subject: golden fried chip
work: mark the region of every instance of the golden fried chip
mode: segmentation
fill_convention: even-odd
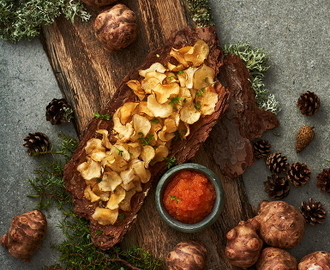
[[[106,206],[106,208],[111,209],[111,210],[118,209],[119,205],[119,204],[125,197],[126,193],[125,189],[120,186],[119,186],[111,193],[110,198]]]
[[[176,83],[170,83],[168,84],[158,84],[153,90],[154,94],[155,92],[156,98],[158,103],[163,104],[167,102],[168,102],[169,98],[175,96],[176,96],[179,94],[180,88],[178,84]]]
[[[156,98],[155,95],[149,95],[147,99],[147,105],[148,109],[152,112],[155,117],[159,117],[164,118],[168,117],[172,114],[173,110],[173,106],[172,105],[168,103],[162,104],[158,103]]]
[[[123,210],[124,211],[131,211],[131,201],[132,197],[136,194],[137,191],[134,189],[132,189],[128,191],[127,190],[125,198],[121,201],[119,205],[119,209]]]
[[[110,151],[111,155],[113,155],[117,161],[118,158],[118,160],[122,158],[123,159],[126,161],[129,161],[131,157],[130,153],[128,151],[124,145],[123,143],[117,142],[117,143],[113,145]]]
[[[132,89],[134,93],[139,99],[141,101],[145,98],[146,94],[142,87],[141,82],[137,80],[130,80],[125,84],[129,85],[127,86]]]
[[[78,165],[77,169],[80,173],[82,177],[86,180],[90,180],[94,178],[100,178],[101,176],[101,164],[98,162],[97,162],[90,158],[88,158],[87,161],[82,163]]]
[[[112,145],[110,141],[109,140],[109,135],[108,137],[109,133],[108,130],[104,129],[98,129],[100,130],[96,130],[96,132],[103,135],[102,138],[102,145],[108,149],[110,149]]]
[[[193,80],[193,88],[197,90],[200,90],[206,87],[214,84],[214,79],[215,73],[214,69],[211,68],[204,64],[194,73]]]
[[[131,142],[133,143],[129,143],[127,144],[128,148],[128,151],[131,156],[131,160],[133,160],[139,157],[141,153],[142,149],[142,145],[141,147],[140,143],[136,142]]]
[[[92,216],[92,218],[102,225],[113,225],[116,221],[118,217],[119,211],[118,209],[111,210],[111,209],[106,208],[96,207],[95,211]]]
[[[192,124],[198,121],[202,113],[195,108],[195,104],[191,102],[188,103],[180,110],[180,116],[182,121],[188,124]]]
[[[159,84],[163,83],[161,82],[166,78],[166,74],[153,71],[152,72],[148,72],[145,77],[142,81],[141,83],[142,87],[147,94],[151,94],[153,89]]]
[[[170,56],[172,56],[174,58],[181,64],[185,67],[188,67],[189,65],[185,59],[183,54],[181,52],[185,53],[185,51],[181,50],[181,51],[177,49],[173,48],[172,48],[170,52]]]
[[[121,124],[124,125],[128,122],[130,122],[133,114],[135,113],[135,110],[139,104],[138,102],[127,102],[123,104],[124,105],[120,107],[119,114],[118,113],[120,120]]]
[[[106,157],[106,153],[104,152],[94,152],[90,154],[90,158],[94,160],[95,161],[100,162]]]
[[[106,149],[102,144],[102,140],[96,138],[92,138],[87,141],[85,148],[86,155],[90,155],[95,152],[105,152],[106,150]]]
[[[165,157],[167,157],[169,153],[169,150],[167,146],[163,145],[159,145],[156,149],[155,152],[155,156],[153,160],[152,161],[153,164],[160,161],[163,161]]]
[[[84,191],[84,197],[88,200],[92,202],[95,202],[100,200],[100,197],[93,192],[90,186],[87,186]]]
[[[98,186],[100,190],[105,191],[113,191],[122,183],[122,179],[118,173],[114,171],[107,171],[106,173],[105,171],[102,177],[102,181],[98,183]]]
[[[132,162],[131,167],[134,169],[135,173],[139,178],[142,183],[145,183],[149,181],[151,177],[151,175],[150,171],[145,168],[145,162],[144,162],[140,160],[134,160],[134,162]]]
[[[211,115],[215,110],[215,106],[218,101],[218,94],[215,92],[210,91],[206,91],[203,96],[201,102],[201,110],[200,110],[202,115]]]
[[[194,76],[195,72],[199,69],[194,67],[190,67],[184,70],[184,71],[186,75],[186,78],[185,87],[191,89],[194,87]]]
[[[209,47],[207,43],[205,41],[201,40],[197,40],[193,47],[192,47],[185,53],[183,53],[183,54],[185,61],[186,61],[192,64],[192,66],[196,67],[202,65],[205,60],[207,57],[209,53]]]
[[[141,137],[140,134],[148,134],[151,128],[151,124],[149,120],[146,117],[136,114],[133,115],[133,120],[134,136],[133,141],[135,138],[135,140],[139,137]]]
[[[146,74],[150,72],[154,72],[165,73],[166,71],[166,69],[161,63],[157,62],[155,63],[154,63],[147,69],[143,70],[139,70],[139,75],[143,77],[146,77]]]
[[[142,149],[141,155],[140,156],[141,158],[144,162],[144,166],[147,168],[149,165],[150,161],[154,158],[155,154],[155,150],[152,146],[148,145],[144,145]]]
[[[138,113],[141,115],[146,115],[153,118],[154,117],[153,113],[149,110],[147,106],[147,102],[145,101],[141,101],[138,108]]]
[[[131,182],[132,181],[138,180],[138,178],[136,174],[135,173],[134,169],[131,167],[130,166],[127,170],[120,172],[120,177],[122,178],[123,184],[127,184]]]
[[[117,138],[124,142],[129,140],[131,137],[134,131],[133,127],[131,123],[127,123],[126,125],[122,125],[118,115],[119,111],[119,109],[114,113],[113,117],[113,121],[114,125],[113,130],[118,133]]]

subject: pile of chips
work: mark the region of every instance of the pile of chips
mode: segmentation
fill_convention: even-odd
[[[79,165],[77,169],[85,180],[87,186],[84,192],[84,197],[92,202],[99,202],[92,217],[102,225],[114,224],[118,219],[120,211],[131,211],[131,198],[138,192],[142,192],[142,185],[150,180],[151,174],[148,168],[158,162],[162,161],[169,155],[171,142],[176,136],[185,140],[190,133],[190,126],[199,120],[203,116],[212,114],[218,101],[218,95],[214,88],[215,71],[204,63],[209,53],[209,47],[203,40],[199,40],[192,46],[188,46],[178,49],[172,48],[170,52],[171,62],[163,64],[158,62],[154,63],[147,69],[138,71],[142,80],[131,80],[126,83],[138,98],[139,102],[127,102],[117,109],[112,118],[114,126],[112,132],[115,132],[116,144],[111,144],[108,131],[103,129],[95,131],[102,135],[102,139],[93,138],[88,141],[85,147],[86,161]]]

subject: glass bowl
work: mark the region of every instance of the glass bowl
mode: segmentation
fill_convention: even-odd
[[[156,208],[159,214],[164,221],[171,227],[179,231],[187,233],[193,233],[198,232],[205,229],[211,225],[216,221],[220,214],[222,210],[224,201],[224,194],[222,186],[220,181],[216,174],[205,166],[195,163],[185,163],[173,167],[164,173],[164,174],[159,181],[156,188],[155,198]],[[179,171],[183,170],[189,170],[198,172],[203,173],[214,186],[216,194],[216,197],[213,208],[210,214],[201,221],[193,224],[189,224],[181,222],[172,217],[166,210],[164,206],[162,201],[164,192],[167,185]]]

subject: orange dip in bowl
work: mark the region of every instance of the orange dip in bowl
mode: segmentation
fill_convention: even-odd
[[[198,172],[191,170],[182,170],[176,174],[166,187],[164,192],[163,203],[166,210],[172,217],[181,222],[191,224],[202,221],[206,216],[210,214],[213,208],[216,196],[215,189],[213,185],[203,173]]]

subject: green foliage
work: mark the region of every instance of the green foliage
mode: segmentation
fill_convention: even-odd
[[[48,152],[52,157],[42,164],[41,168],[36,170],[36,178],[28,180],[31,185],[37,194],[27,196],[34,198],[38,198],[38,208],[43,210],[47,209],[52,205],[56,205],[62,210],[63,218],[59,225],[65,235],[65,239],[61,244],[52,247],[60,253],[59,263],[51,266],[44,267],[45,270],[58,269],[65,270],[79,270],[83,269],[94,270],[126,270],[130,269],[137,270],[157,270],[162,269],[163,265],[162,261],[154,257],[141,248],[133,246],[125,250],[116,246],[106,252],[99,249],[92,243],[89,228],[89,222],[77,216],[73,209],[70,195],[66,192],[64,183],[62,178],[64,170],[64,166],[72,156],[77,146],[77,141],[73,138],[68,136],[60,135],[61,142],[59,148],[55,148]]]
[[[174,166],[176,162],[176,158],[174,157],[167,157],[163,158],[166,160],[167,167],[168,169]]]
[[[0,38],[14,43],[22,39],[30,40],[39,35],[41,25],[48,25],[54,22],[55,18],[63,14],[65,17],[73,22],[75,17],[79,17],[84,21],[89,20],[90,14],[85,11],[82,3],[78,0],[4,0],[0,0]]]
[[[213,19],[210,10],[209,0],[186,0],[187,5],[188,9],[191,14],[192,19],[196,25],[197,27],[201,27],[210,26],[214,25]]]
[[[102,114],[96,113],[95,112],[94,117],[99,118],[103,120],[110,120],[111,118],[112,117],[108,114]]]
[[[265,87],[264,80],[265,74],[269,67],[267,64],[268,58],[263,49],[253,48],[250,44],[246,43],[239,43],[235,44],[225,45],[224,48],[225,53],[229,53],[237,55],[242,59],[250,73],[252,78],[251,83],[255,93],[258,106],[263,109],[270,111],[276,114],[280,111],[279,104],[274,95],[269,93],[269,92]]]

